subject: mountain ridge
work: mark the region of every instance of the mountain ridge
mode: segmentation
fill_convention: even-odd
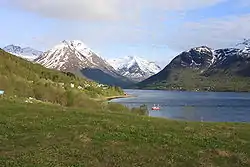
[[[195,47],[185,51],[176,56],[164,69],[157,74],[135,85],[136,88],[144,89],[148,88],[153,89],[157,89],[200,90],[221,91],[219,90],[232,91],[250,91],[250,87],[244,84],[249,83],[250,71],[250,50],[248,46],[246,46],[240,49],[238,48],[232,48],[212,49],[206,46],[201,46],[199,47]]]
[[[155,74],[161,70],[157,63],[147,60],[137,56],[127,56],[123,58],[109,59],[102,58],[99,54],[97,54],[85,44],[79,40],[62,40],[61,42],[55,45],[44,52],[33,49],[29,47],[22,48],[19,46],[11,44],[5,47],[5,51],[12,54],[25,59],[29,61],[43,65],[47,68],[56,69],[60,71],[65,71],[72,72],[78,75],[81,75],[88,78],[102,83],[102,80],[105,80],[104,84],[114,84],[111,82],[107,82],[107,79],[99,79],[92,75],[90,71],[96,74],[100,77],[101,75],[106,76],[112,80],[116,80],[117,76],[123,82],[128,82],[121,85],[130,85],[143,80]],[[114,61],[122,62],[122,66],[116,67]],[[25,50],[29,51],[26,55],[22,54]],[[120,82],[114,81],[115,84]],[[107,76],[106,73],[112,76]],[[120,86],[120,84],[117,85]]]
[[[6,45],[8,46],[3,47],[3,50],[9,53],[19,57],[23,58],[27,60],[32,61],[41,55],[43,52],[32,48],[30,47],[23,47],[23,48],[19,46],[12,44],[10,45]]]

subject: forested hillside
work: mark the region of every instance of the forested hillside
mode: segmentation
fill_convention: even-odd
[[[95,98],[120,95],[124,92],[118,87],[113,87],[101,84],[96,83],[83,78],[78,77],[73,74],[69,73],[65,73],[54,70],[48,69],[40,65],[29,62],[21,58],[12,55],[0,49],[0,90],[5,90],[5,96],[10,97],[22,97],[26,98],[30,97],[39,100],[71,106],[74,105],[81,105],[83,101],[89,98]]]

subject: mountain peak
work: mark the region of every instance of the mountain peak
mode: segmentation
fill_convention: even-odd
[[[11,44],[12,45],[8,45],[3,48],[5,51],[20,51],[22,48],[19,46]]]
[[[146,60],[141,57],[135,55],[133,56],[128,56],[131,60],[138,61],[139,61]]]
[[[62,43],[69,45],[73,47],[81,47],[88,48],[87,45],[86,45],[80,40],[63,40]]]
[[[37,59],[35,60],[36,62],[41,64],[48,68],[51,68],[59,70],[73,70],[78,69],[91,68],[95,67],[96,68],[101,69],[104,71],[115,71],[108,63],[89,48],[82,41],[78,40],[63,40],[45,53]]]
[[[188,52],[192,51],[193,50],[197,52],[203,53],[206,52],[211,52],[212,49],[204,45],[197,47],[195,47],[187,51]]]
[[[108,60],[109,63],[122,75],[131,79],[135,81],[140,81],[149,77],[159,72],[161,69],[156,63],[148,61],[138,56],[127,56],[123,58],[113,59]]]
[[[240,42],[236,44],[236,46],[238,49],[245,50],[249,50],[250,48],[250,39],[244,39],[243,42]]]
[[[84,57],[88,57],[92,55],[92,54],[96,54],[95,55],[100,57],[99,55],[95,53],[85,44],[82,41],[78,40],[64,40],[62,41],[51,49],[48,51],[52,52],[56,50],[65,49],[69,48],[67,49],[73,50],[79,52],[80,55],[81,53]]]

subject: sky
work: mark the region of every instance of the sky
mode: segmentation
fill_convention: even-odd
[[[250,0],[143,0],[52,0],[0,0],[0,17],[1,21],[0,38],[0,48],[13,43],[22,47],[31,47],[38,50],[45,51],[64,40],[81,40],[88,46],[103,57],[107,59],[135,55],[149,60],[158,62],[161,66],[165,66],[173,58],[181,52],[194,47],[205,45],[214,49],[228,47],[233,47],[239,42],[250,37]]]

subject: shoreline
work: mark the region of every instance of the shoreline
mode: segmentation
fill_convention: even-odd
[[[117,95],[119,96],[114,96],[106,97],[105,99],[108,101],[115,99],[126,98],[135,97],[137,96],[129,95]]]
[[[170,91],[185,92],[192,92],[205,93],[203,92],[208,93],[250,93],[250,90],[242,90],[238,91],[230,90],[197,90],[193,89],[195,90],[179,89],[165,89],[149,88],[135,88],[132,90],[143,90],[147,91],[145,90],[160,91]]]
[[[135,97],[137,96],[129,95],[116,95],[118,96],[113,96],[98,98],[97,98],[93,100],[100,101],[109,101],[115,99],[126,98]]]

